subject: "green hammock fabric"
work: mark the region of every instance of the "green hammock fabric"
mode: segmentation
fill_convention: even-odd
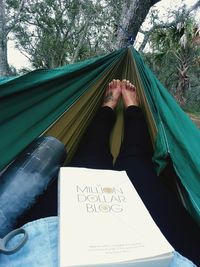
[[[166,164],[161,164],[161,160],[167,158],[168,155],[172,160],[174,168],[185,190],[186,198],[186,204],[199,223],[200,221],[200,149],[199,151],[200,143],[200,131],[196,126],[177,104],[169,93],[157,79],[149,69],[142,61],[139,55],[136,51],[132,51],[137,65],[147,98],[152,101],[151,106],[153,111],[154,117],[156,120],[158,128],[158,133],[156,139],[156,146],[154,160],[158,162],[160,170]]]
[[[0,77],[0,84],[6,83],[7,82],[11,80],[16,78],[16,76],[14,77],[9,77],[4,76]]]
[[[176,172],[183,186],[185,202],[188,209],[200,224],[200,132],[190,119],[181,109],[167,91],[143,62],[139,54],[132,48],[125,48],[105,56],[95,58],[79,63],[52,70],[38,70],[17,78],[6,81],[0,78],[0,130],[1,134],[0,143],[0,171],[5,167],[30,143],[37,137],[41,135],[51,135],[57,137],[66,145],[68,153],[68,161],[72,157],[76,150],[80,139],[99,107],[107,84],[114,78],[123,79],[125,78],[136,84],[141,105],[146,117],[155,152],[154,157],[158,172],[162,171],[167,163],[167,157],[171,158]],[[118,117],[111,139],[111,147],[114,158],[118,154],[123,136],[123,105],[120,103],[117,109]]]

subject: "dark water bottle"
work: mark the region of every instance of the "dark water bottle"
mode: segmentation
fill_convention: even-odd
[[[3,236],[13,229],[16,221],[25,211],[32,207],[36,200],[47,188],[50,183],[58,174],[59,169],[63,164],[66,158],[66,151],[64,145],[60,141],[53,137],[40,137],[32,142],[17,158],[0,177],[0,236]]]

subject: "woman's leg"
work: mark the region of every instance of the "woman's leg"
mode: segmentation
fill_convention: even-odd
[[[77,151],[74,157],[70,163],[70,167],[83,167],[101,169],[113,169],[113,162],[112,164],[113,159],[109,147],[109,140],[111,131],[115,122],[115,113],[110,107],[106,106],[105,107],[101,107],[96,116],[94,120],[89,127],[80,143]]]
[[[79,145],[78,151],[76,153],[74,157],[69,165],[71,167],[83,167],[101,169],[113,169],[113,159],[109,147],[109,143],[110,133],[115,122],[115,114],[114,109],[119,99],[121,92],[120,86],[118,80],[113,80],[109,85],[106,91],[103,104],[96,116],[89,127]],[[23,218],[20,218],[18,225],[44,217],[53,216],[57,215],[57,192],[58,184],[57,178],[49,187],[45,193],[40,197],[35,205],[29,210],[24,214]]]
[[[110,152],[110,148],[109,144],[110,134],[115,122],[116,116],[114,110],[118,102],[119,98],[121,94],[121,88],[119,80],[113,80],[108,86],[105,95],[103,104],[96,117],[89,127],[85,135],[80,144],[77,152],[75,156],[71,161],[70,166],[79,167],[84,167],[100,169],[113,169],[113,160],[112,156]]]
[[[200,243],[200,230],[197,224],[193,220],[179,201],[169,189],[161,182],[159,177],[155,173],[151,158],[152,158],[150,139],[145,119],[140,108],[129,104],[125,112],[125,133],[123,142],[120,153],[115,165],[115,169],[120,170],[126,170],[129,177],[139,194],[154,220],[173,247],[184,256],[186,256],[199,266],[200,264],[200,255],[199,251]],[[135,94],[135,91],[129,92],[131,98],[131,94]],[[129,90],[129,85],[126,86]]]

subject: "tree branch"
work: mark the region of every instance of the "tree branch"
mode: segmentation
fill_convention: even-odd
[[[149,38],[153,31],[154,31],[161,28],[163,29],[164,28],[169,28],[175,25],[175,23],[173,22],[166,24],[161,23],[161,24],[154,25],[149,31],[144,31],[141,29],[138,31],[143,34],[144,34],[144,38],[141,45],[140,44],[139,51],[143,51],[149,39]]]
[[[18,45],[17,47],[21,54],[25,56],[29,61],[31,61],[31,57],[28,56],[23,50],[24,49],[21,49]]]
[[[73,63],[77,60],[79,53],[80,50],[84,41],[85,35],[89,26],[89,17],[85,24],[83,31],[82,29],[82,33],[81,35],[77,46],[71,62],[72,63]]]
[[[18,22],[20,15],[21,12],[23,8],[26,1],[27,0],[21,0],[19,7],[14,18],[13,23],[12,21],[11,25],[7,26],[6,29],[7,34],[9,33]]]
[[[200,0],[199,0],[188,10],[188,14],[189,13],[195,10],[196,8],[197,10],[200,6]]]
[[[172,23],[165,24],[161,23],[161,24],[154,25],[149,31],[144,31],[140,29],[139,32],[145,35],[144,36],[142,43],[139,48],[139,51],[143,51],[148,41],[151,34],[154,30],[160,29],[169,28],[176,25],[175,22],[170,22]],[[189,13],[200,7],[200,0],[198,0],[191,8],[187,10],[187,15],[191,14]]]

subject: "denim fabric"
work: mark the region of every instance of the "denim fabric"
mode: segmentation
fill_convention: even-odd
[[[0,267],[57,267],[58,265],[58,217],[48,217],[31,222],[24,225],[23,227],[28,233],[29,238],[26,244],[19,251],[12,255],[8,255],[0,254]],[[177,252],[175,252],[174,257],[169,267],[196,267],[193,263],[181,255]],[[14,246],[17,241],[17,237],[12,240]]]
[[[27,224],[23,227],[28,233],[28,240],[25,244],[19,251],[12,255],[8,255],[0,254],[0,267],[56,267],[58,266],[57,262],[58,258],[57,254],[58,234],[57,228],[58,226],[58,221],[56,217],[49,217],[47,218],[41,219],[31,222]],[[17,242],[17,238],[13,239],[13,243]]]

